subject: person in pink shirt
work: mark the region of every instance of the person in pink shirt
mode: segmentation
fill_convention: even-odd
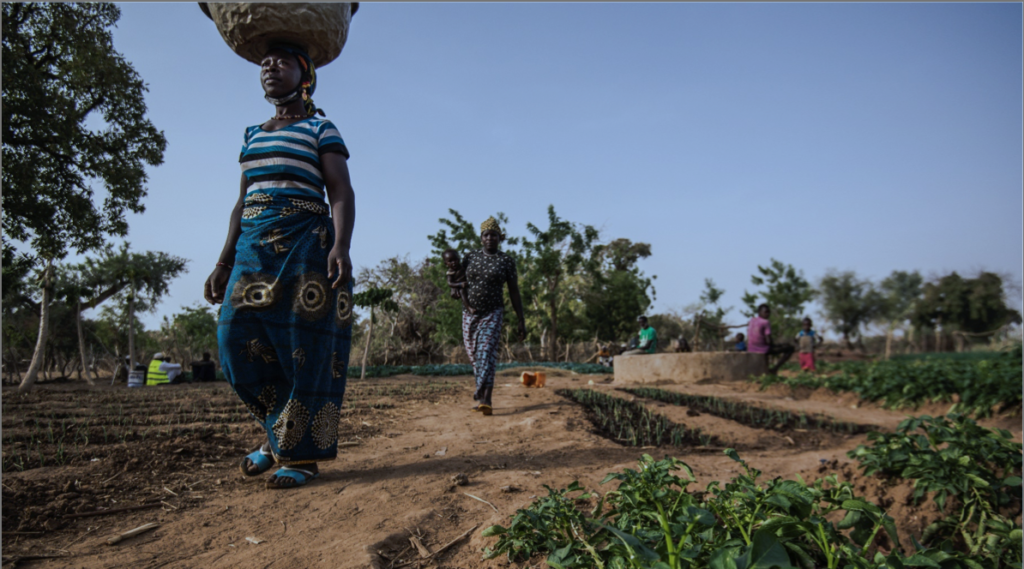
[[[768,372],[774,375],[793,354],[794,348],[787,344],[777,345],[773,343],[770,322],[769,323],[770,309],[767,304],[758,305],[757,315],[749,321],[747,336],[747,351],[751,353],[760,353],[765,354],[766,364],[770,363],[769,356],[776,355],[781,356],[775,365],[769,367]]]

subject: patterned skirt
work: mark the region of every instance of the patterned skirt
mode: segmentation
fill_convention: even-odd
[[[351,283],[344,289],[332,289],[326,273],[328,255],[335,238],[327,204],[255,193],[246,198],[235,262],[219,317],[218,340],[222,368],[235,391],[266,432],[276,461],[282,464],[301,464],[334,459],[337,453],[338,429],[351,341]]]
[[[474,398],[479,401],[484,388],[492,388],[495,377],[503,318],[503,308],[499,308],[489,313],[483,314],[470,314],[467,310],[463,312],[462,328],[465,348],[473,366],[477,389]]]

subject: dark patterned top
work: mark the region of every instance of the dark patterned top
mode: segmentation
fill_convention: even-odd
[[[504,307],[503,292],[505,283],[509,280],[518,278],[515,262],[511,257],[500,251],[492,255],[486,253],[482,250],[468,252],[464,258],[463,265],[468,283],[466,291],[468,303],[480,316]]]

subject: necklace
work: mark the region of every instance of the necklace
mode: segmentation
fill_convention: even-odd
[[[279,120],[300,119],[304,119],[309,117],[303,115],[284,115],[280,116],[274,116],[269,120]]]

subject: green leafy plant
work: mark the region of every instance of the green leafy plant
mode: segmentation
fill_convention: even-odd
[[[640,568],[659,569],[709,568],[714,569],[815,569],[902,569],[906,567],[940,567],[944,569],[973,569],[981,566],[962,553],[917,545],[910,557],[902,553],[892,518],[871,502],[855,495],[852,486],[831,476],[808,485],[801,480],[775,479],[759,484],[760,471],[747,465],[731,448],[724,453],[741,464],[744,472],[723,485],[713,481],[704,492],[688,492],[687,487],[695,481],[691,468],[672,456],[659,461],[643,454],[638,470],[628,469],[607,475],[601,484],[618,481],[618,487],[602,496],[575,483],[562,490],[548,489],[548,495],[515,513],[508,528],[498,524],[483,530],[484,537],[498,537],[493,546],[483,550],[487,559],[503,555],[515,563],[547,552],[546,564],[556,568],[595,567],[613,569]],[[882,552],[884,542],[892,546],[889,553]]]
[[[707,446],[715,441],[712,437],[701,433],[699,429],[689,429],[684,425],[678,425],[661,415],[652,412],[643,405],[589,389],[578,389],[574,390],[560,389],[556,393],[586,407],[591,421],[600,433],[617,442],[631,446],[658,446],[666,443],[674,446],[695,445]]]
[[[929,495],[947,515],[926,528],[921,540],[924,544],[961,545],[973,555],[986,560],[986,566],[1021,566],[1021,529],[1013,522],[1014,512],[1020,514],[1022,448],[1007,431],[986,429],[967,417],[957,414],[950,414],[945,417],[920,416],[906,419],[898,427],[896,433],[870,433],[872,444],[859,446],[847,455],[858,460],[866,476],[876,473],[913,480],[915,489],[912,497],[917,503]]]

